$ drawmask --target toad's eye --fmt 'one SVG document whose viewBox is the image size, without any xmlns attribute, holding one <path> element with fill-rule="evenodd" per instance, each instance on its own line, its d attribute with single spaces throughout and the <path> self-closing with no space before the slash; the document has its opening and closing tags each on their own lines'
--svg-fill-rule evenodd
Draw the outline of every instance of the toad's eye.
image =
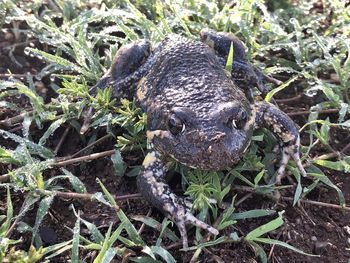
<svg viewBox="0 0 350 263">
<path fill-rule="evenodd" d="M 243 129 L 243 128 L 247 121 L 247 115 L 246 111 L 242 110 L 237 114 L 231 118 L 230 118 L 229 122 L 229 126 L 230 124 L 232 128 L 237 129 Z"/>
<path fill-rule="evenodd" d="M 181 133 L 185 130 L 185 125 L 181 119 L 179 118 L 174 114 L 171 114 L 168 120 L 168 128 L 170 132 L 174 135 L 177 135 Z"/>
</svg>

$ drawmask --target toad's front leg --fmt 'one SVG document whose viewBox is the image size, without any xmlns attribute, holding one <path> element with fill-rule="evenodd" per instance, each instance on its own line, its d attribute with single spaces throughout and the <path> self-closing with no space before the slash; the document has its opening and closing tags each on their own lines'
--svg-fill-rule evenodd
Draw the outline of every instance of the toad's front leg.
<svg viewBox="0 0 350 263">
<path fill-rule="evenodd" d="M 190 208 L 187 202 L 183 199 L 175 195 L 170 188 L 165 179 L 165 175 L 167 171 L 167 167 L 161 158 L 161 154 L 156 151 L 151 151 L 146 156 L 142 165 L 142 168 L 137 180 L 138 187 L 140 192 L 152 205 L 156 207 L 168 216 L 177 226 L 180 232 L 183 243 L 183 248 L 188 248 L 188 243 L 187 234 L 185 226 L 187 224 L 191 224 L 204 229 L 215 235 L 218 235 L 218 230 L 199 220 L 190 212 Z"/>
<path fill-rule="evenodd" d="M 300 158 L 300 154 L 299 150 L 300 144 L 300 138 L 299 133 L 295 124 L 289 117 L 289 116 L 272 104 L 265 102 L 257 102 L 254 104 L 256 112 L 256 117 L 255 128 L 263 127 L 268 129 L 272 131 L 279 140 L 280 144 L 282 147 L 282 157 L 280 167 L 277 174 L 276 181 L 279 184 L 284 174 L 286 166 L 291 156 L 293 158 L 299 170 L 303 176 L 306 176 L 306 172 L 303 167 Z"/>
</svg>

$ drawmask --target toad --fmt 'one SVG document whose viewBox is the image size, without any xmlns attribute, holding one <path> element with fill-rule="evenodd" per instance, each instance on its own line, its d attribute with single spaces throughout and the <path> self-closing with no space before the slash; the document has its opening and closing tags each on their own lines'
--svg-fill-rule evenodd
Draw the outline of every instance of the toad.
<svg viewBox="0 0 350 263">
<path fill-rule="evenodd" d="M 140 193 L 154 206 L 158 208 L 176 224 L 180 232 L 184 249 L 189 245 L 185 225 L 189 224 L 197 226 L 217 236 L 218 230 L 195 217 L 190 210 L 191 204 L 175 194 L 168 185 L 166 178 L 169 157 L 187 166 L 201 169 L 219 171 L 233 166 L 239 162 L 243 154 L 249 146 L 254 130 L 262 127 L 271 131 L 277 138 L 281 147 L 282 155 L 277 175 L 277 182 L 281 179 L 290 158 L 294 160 L 301 174 L 306 177 L 306 173 L 301 163 L 299 151 L 300 138 L 295 123 L 283 112 L 274 105 L 264 101 L 253 101 L 252 90 L 255 86 L 264 93 L 264 82 L 275 80 L 263 74 L 248 62 L 243 43 L 233 34 L 204 29 L 201 32 L 201 41 L 197 41 L 178 35 L 170 35 L 153 48 L 148 40 L 141 40 L 124 46 L 119 49 L 113 61 L 112 66 L 94 87 L 104 88 L 110 85 L 113 89 L 113 97 L 120 98 L 128 95 L 132 83 L 136 88 L 134 94 L 143 111 L 147 113 L 147 128 L 148 152 L 144 159 L 140 173 L 136 179 Z M 230 73 L 224 68 L 232 46 L 233 52 L 232 69 Z"/>
</svg>

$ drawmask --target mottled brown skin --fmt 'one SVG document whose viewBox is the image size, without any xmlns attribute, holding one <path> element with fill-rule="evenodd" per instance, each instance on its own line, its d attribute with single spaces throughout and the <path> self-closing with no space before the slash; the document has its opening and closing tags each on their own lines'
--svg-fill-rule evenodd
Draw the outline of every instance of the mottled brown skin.
<svg viewBox="0 0 350 263">
<path fill-rule="evenodd" d="M 154 66 L 141 82 L 139 89 L 138 96 L 148 116 L 148 130 L 168 130 L 168 120 L 170 116 L 174 115 L 181 120 L 185 127 L 184 131 L 179 134 L 172 134 L 162 138 L 158 136 L 153 138 L 154 147 L 162 153 L 171 156 L 180 162 L 189 166 L 212 170 L 222 170 L 239 161 L 241 155 L 249 144 L 253 129 L 253 121 L 246 127 L 239 129 L 232 128 L 232 119 L 240 117 L 239 113 L 243 112 L 247 115 L 247 119 L 253 118 L 250 105 L 243 92 L 237 88 L 228 73 L 222 68 L 214 51 L 205 44 L 184 38 L 173 34 L 162 42 L 162 48 L 159 52 Z"/>
<path fill-rule="evenodd" d="M 290 156 L 294 159 L 301 173 L 305 175 L 299 156 L 299 133 L 292 120 L 276 107 L 269 103 L 252 101 L 251 90 L 254 86 L 263 90 L 263 80 L 270 80 L 248 62 L 246 58 L 243 44 L 234 35 L 227 33 L 218 33 L 204 28 L 201 33 L 201 38 L 204 43 L 176 35 L 171 35 L 166 38 L 150 53 L 149 41 L 143 40 L 122 47 L 117 53 L 112 67 L 95 86 L 102 88 L 111 85 L 115 96 L 119 98 L 125 94 L 126 88 L 133 84 L 137 84 L 136 96 L 142 108 L 147 114 L 147 134 L 149 149 L 137 180 L 139 190 L 150 203 L 162 211 L 175 222 L 180 231 L 184 248 L 188 246 L 187 235 L 185 225 L 190 223 L 206 230 L 215 235 L 219 234 L 216 229 L 194 217 L 190 211 L 191 204 L 173 193 L 166 181 L 167 159 L 170 157 L 188 166 L 208 170 L 223 170 L 236 164 L 249 145 L 254 128 L 264 127 L 271 130 L 279 140 L 283 153 L 281 165 L 278 171 L 277 181 L 281 179 Z M 232 42 L 236 55 L 233 61 L 233 72 L 228 72 L 223 68 Z M 135 67 L 139 63 L 139 68 Z"/>
</svg>

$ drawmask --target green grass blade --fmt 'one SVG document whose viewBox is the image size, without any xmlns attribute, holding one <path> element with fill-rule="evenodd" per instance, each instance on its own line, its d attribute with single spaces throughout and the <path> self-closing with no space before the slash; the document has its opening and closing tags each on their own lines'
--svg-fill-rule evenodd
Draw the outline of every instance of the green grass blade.
<svg viewBox="0 0 350 263">
<path fill-rule="evenodd" d="M 199 245 L 191 247 L 190 247 L 186 250 L 197 250 L 199 248 L 203 248 L 211 246 L 220 244 L 226 241 L 227 239 L 228 238 L 223 236 L 221 237 L 220 237 L 214 240 L 202 243 L 199 244 Z"/>
<path fill-rule="evenodd" d="M 0 135 L 6 139 L 10 139 L 20 144 L 26 145 L 31 152 L 35 154 L 37 154 L 46 159 L 49 159 L 54 157 L 54 155 L 52 151 L 31 141 L 27 139 L 21 137 L 17 135 L 7 131 L 0 129 Z"/>
<path fill-rule="evenodd" d="M 125 222 L 122 222 L 115 231 L 114 231 L 109 239 L 109 242 L 111 246 L 113 245 L 115 241 L 119 238 L 122 231 L 125 227 Z"/>
<path fill-rule="evenodd" d="M 0 163 L 7 163 L 18 164 L 16 165 L 20 164 L 20 162 L 14 158 L 13 152 L 0 147 Z"/>
<path fill-rule="evenodd" d="M 122 210 L 121 209 L 117 209 L 116 211 L 117 215 L 121 222 L 125 223 L 124 227 L 127 232 L 130 239 L 136 244 L 138 244 L 143 245 L 144 243 L 137 231 L 133 225 Z M 105 187 L 99 179 L 97 179 L 98 182 L 109 202 L 112 206 L 116 207 L 117 205 L 113 197 Z"/>
<path fill-rule="evenodd" d="M 284 211 L 282 212 L 280 212 L 278 218 L 275 219 L 253 230 L 246 235 L 245 239 L 247 240 L 251 240 L 255 241 L 256 239 L 257 238 L 263 235 L 280 227 L 283 223 L 282 215 Z"/>
<path fill-rule="evenodd" d="M 110 247 L 109 240 L 111 234 L 112 226 L 112 222 L 109 226 L 107 233 L 106 233 L 104 241 L 101 249 L 99 253 L 96 257 L 93 263 L 102 263 L 104 257 L 107 252 L 107 251 Z"/>
<path fill-rule="evenodd" d="M 286 88 L 293 82 L 297 80 L 299 76 L 296 76 L 290 79 L 289 80 L 278 87 L 272 90 L 266 95 L 265 100 L 265 101 L 270 102 L 270 101 L 275 94 L 281 91 Z"/>
<path fill-rule="evenodd" d="M 84 193 L 86 192 L 86 188 L 84 184 L 78 177 L 74 175 L 69 171 L 63 168 L 61 168 L 61 169 L 65 175 L 63 175 L 55 176 L 49 179 L 45 182 L 47 186 L 51 185 L 54 181 L 61 179 L 68 179 L 74 190 L 79 193 Z"/>
<path fill-rule="evenodd" d="M 266 252 L 264 250 L 260 245 L 252 241 L 249 241 L 249 244 L 251 244 L 255 251 L 255 254 L 260 258 L 261 262 L 262 263 L 268 263 L 267 258 Z"/>
<path fill-rule="evenodd" d="M 75 223 L 75 225 L 73 229 L 73 237 L 71 257 L 71 261 L 74 263 L 78 263 L 79 261 L 79 246 L 80 228 L 80 216 L 78 211 L 77 219 Z"/>
<path fill-rule="evenodd" d="M 2 223 L 0 227 L 0 237 L 5 237 L 7 234 L 7 230 L 8 232 L 13 216 L 13 206 L 11 198 L 11 194 L 10 191 L 9 186 L 6 186 L 7 190 L 7 196 L 6 201 L 7 207 L 6 218 L 5 222 Z"/>
<path fill-rule="evenodd" d="M 162 262 L 152 258 L 148 257 L 134 257 L 129 259 L 131 260 L 131 261 L 139 263 L 162 263 Z"/>
<path fill-rule="evenodd" d="M 33 243 L 38 231 L 42 221 L 45 215 L 47 214 L 52 202 L 54 198 L 54 195 L 50 195 L 52 196 L 47 196 L 45 197 L 40 201 L 36 216 L 35 223 L 33 228 L 32 239 L 31 243 Z"/>
<path fill-rule="evenodd" d="M 132 219 L 136 221 L 139 221 L 150 227 L 154 228 L 155 229 L 160 229 L 162 228 L 162 224 L 156 220 L 150 217 L 144 216 L 133 216 Z M 165 228 L 164 231 L 164 236 L 165 236 L 174 242 L 177 242 L 179 239 L 174 232 L 169 229 L 170 228 Z"/>
<path fill-rule="evenodd" d="M 66 122 L 66 120 L 65 118 L 61 118 L 51 123 L 51 124 L 43 135 L 40 139 L 38 143 L 38 145 L 43 146 L 46 142 L 46 141 L 49 137 L 53 135 L 53 134 L 60 126 Z"/>
<path fill-rule="evenodd" d="M 61 69 L 70 71 L 74 71 L 88 77 L 90 76 L 93 80 L 93 77 L 81 67 L 70 61 L 59 56 L 50 54 L 41 50 L 34 48 L 27 48 L 28 51 L 33 54 L 40 58 L 43 58 L 49 62 L 55 64 L 57 70 Z"/>
<path fill-rule="evenodd" d="M 272 215 L 276 213 L 276 211 L 275 210 L 259 209 L 253 209 L 255 210 L 250 210 L 245 212 L 235 213 L 232 215 L 232 219 L 234 220 L 247 219 L 251 218 L 255 218 Z"/>
<path fill-rule="evenodd" d="M 44 248 L 44 255 L 51 254 L 49 253 L 55 252 L 45 258 L 48 259 L 56 256 L 65 251 L 70 249 L 72 247 L 71 242 L 72 244 L 72 240 L 68 240 L 70 241 L 67 241 L 52 245 L 53 246 L 48 246 Z M 66 249 L 62 251 L 61 249 Z"/>
<path fill-rule="evenodd" d="M 99 230 L 98 230 L 97 226 L 81 218 L 81 222 L 85 224 L 85 225 L 89 231 L 94 242 L 98 244 L 103 244 L 104 237 L 103 236 Z"/>
<path fill-rule="evenodd" d="M 225 67 L 226 71 L 227 71 L 231 74 L 233 68 L 234 52 L 233 43 L 231 42 L 230 48 L 228 56 Z"/>
<path fill-rule="evenodd" d="M 101 259 L 101 263 L 108 263 L 112 261 L 117 253 L 118 252 L 114 249 L 116 248 L 110 247 L 106 252 L 102 260 Z"/>
<path fill-rule="evenodd" d="M 290 245 L 289 244 L 282 241 L 276 240 L 275 239 L 263 238 L 258 237 L 254 239 L 256 240 L 254 241 L 259 242 L 266 244 L 275 245 L 281 246 L 298 253 L 304 255 L 314 257 L 321 257 L 318 255 L 310 254 L 303 251 Z"/>
<path fill-rule="evenodd" d="M 335 190 L 336 190 L 337 194 L 338 194 L 339 202 L 341 206 L 345 206 L 346 205 L 345 198 L 343 193 L 340 189 L 339 187 L 338 187 L 330 181 L 330 180 L 322 171 L 322 174 L 315 173 L 311 173 L 308 175 L 318 178 L 322 182 Z"/>
<path fill-rule="evenodd" d="M 157 246 L 151 246 L 151 250 L 153 253 L 158 255 L 163 258 L 164 261 L 168 263 L 176 263 L 176 261 L 172 255 L 165 249 L 163 247 Z"/>
<path fill-rule="evenodd" d="M 116 150 L 114 154 L 111 157 L 111 161 L 112 159 L 114 169 L 116 173 L 116 175 L 121 176 L 123 176 L 125 172 L 126 168 L 126 165 L 123 159 L 119 150 Z"/>
</svg>

